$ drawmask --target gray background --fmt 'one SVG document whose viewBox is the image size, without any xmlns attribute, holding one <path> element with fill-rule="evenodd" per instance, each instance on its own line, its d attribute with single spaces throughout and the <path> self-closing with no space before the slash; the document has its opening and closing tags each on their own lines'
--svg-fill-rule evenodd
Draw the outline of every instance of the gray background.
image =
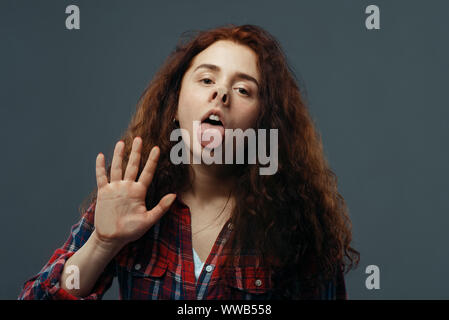
<svg viewBox="0 0 449 320">
<path fill-rule="evenodd" d="M 353 244 L 361 253 L 360 267 L 346 275 L 349 299 L 449 299 L 447 290 L 449 202 L 449 158 L 448 137 L 449 101 L 447 93 L 449 64 L 448 27 L 449 1 L 315 1 L 116 1 L 1 1 L 0 5 L 0 49 L 1 163 L 1 230 L 0 299 L 16 299 L 24 281 L 39 271 L 56 248 L 61 246 L 79 217 L 78 207 L 95 185 L 95 157 L 99 151 L 110 155 L 119 136 L 126 128 L 141 93 L 184 31 L 209 28 L 228 23 L 261 25 L 278 38 L 298 76 L 306 85 L 309 106 L 323 139 L 326 154 L 339 179 L 339 187 L 348 204 L 353 225 Z M 70 4 L 78 4 L 81 12 L 81 30 L 65 30 L 65 7 Z M 365 7 L 373 3 L 380 7 L 381 29 L 369 31 L 365 27 Z M 371 264 L 379 265 L 381 273 L 380 290 L 367 290 L 365 268 Z M 105 298 L 115 299 L 119 296 L 115 283 Z"/>
</svg>

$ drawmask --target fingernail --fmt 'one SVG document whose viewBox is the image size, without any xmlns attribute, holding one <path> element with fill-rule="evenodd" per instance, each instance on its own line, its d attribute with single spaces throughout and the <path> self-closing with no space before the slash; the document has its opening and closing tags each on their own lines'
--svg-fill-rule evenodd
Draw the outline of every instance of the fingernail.
<svg viewBox="0 0 449 320">
<path fill-rule="evenodd" d="M 155 160 L 157 158 L 158 154 L 158 149 L 157 147 L 153 147 L 152 151 L 151 149 L 150 158 L 151 160 Z"/>
<path fill-rule="evenodd" d="M 168 197 L 167 198 L 165 202 L 165 203 L 167 206 L 171 204 L 175 199 L 176 198 L 176 194 L 175 194 L 173 195 L 172 195 Z"/>
</svg>

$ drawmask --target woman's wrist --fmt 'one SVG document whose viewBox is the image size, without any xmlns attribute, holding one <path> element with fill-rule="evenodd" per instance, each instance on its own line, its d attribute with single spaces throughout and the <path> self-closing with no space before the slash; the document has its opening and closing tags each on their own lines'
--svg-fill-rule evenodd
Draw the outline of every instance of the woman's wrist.
<svg viewBox="0 0 449 320">
<path fill-rule="evenodd" d="M 118 242 L 114 241 L 105 240 L 100 238 L 97 233 L 95 229 L 90 237 L 88 241 L 92 243 L 92 247 L 101 255 L 107 257 L 111 259 L 117 255 L 119 251 L 123 248 L 124 245 Z"/>
</svg>

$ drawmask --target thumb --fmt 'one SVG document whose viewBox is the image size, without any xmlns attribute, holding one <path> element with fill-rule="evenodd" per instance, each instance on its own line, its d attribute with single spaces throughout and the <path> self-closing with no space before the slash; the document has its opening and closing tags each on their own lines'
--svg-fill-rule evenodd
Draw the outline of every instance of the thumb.
<svg viewBox="0 0 449 320">
<path fill-rule="evenodd" d="M 169 209 L 173 202 L 176 198 L 176 194 L 166 194 L 153 209 L 147 212 L 148 223 L 152 225 L 153 224 L 157 222 L 168 209 Z"/>
</svg>

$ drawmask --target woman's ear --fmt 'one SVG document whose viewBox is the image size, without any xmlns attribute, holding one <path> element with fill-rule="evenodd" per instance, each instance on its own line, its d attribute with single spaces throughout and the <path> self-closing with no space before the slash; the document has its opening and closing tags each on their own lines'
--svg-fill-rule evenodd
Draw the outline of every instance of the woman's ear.
<svg viewBox="0 0 449 320">
<path fill-rule="evenodd" d="M 176 112 L 174 117 L 173 117 L 172 121 L 174 125 L 179 125 L 178 116 L 178 112 Z"/>
</svg>

